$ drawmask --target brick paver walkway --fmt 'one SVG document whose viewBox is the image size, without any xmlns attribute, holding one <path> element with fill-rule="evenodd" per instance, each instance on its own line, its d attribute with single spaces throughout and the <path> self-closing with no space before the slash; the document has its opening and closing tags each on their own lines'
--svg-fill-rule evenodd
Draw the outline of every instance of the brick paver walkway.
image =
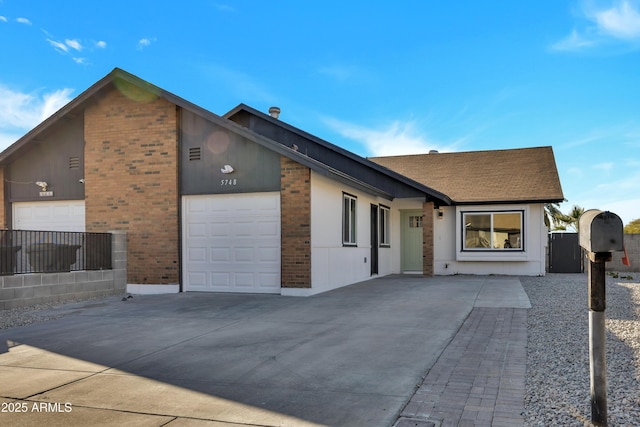
<svg viewBox="0 0 640 427">
<path fill-rule="evenodd" d="M 413 397 L 403 410 L 396 426 L 437 426 L 477 426 L 511 427 L 523 425 L 524 397 L 527 354 L 527 308 L 489 308 L 475 307 L 458 332 L 432 368 Z"/>
</svg>

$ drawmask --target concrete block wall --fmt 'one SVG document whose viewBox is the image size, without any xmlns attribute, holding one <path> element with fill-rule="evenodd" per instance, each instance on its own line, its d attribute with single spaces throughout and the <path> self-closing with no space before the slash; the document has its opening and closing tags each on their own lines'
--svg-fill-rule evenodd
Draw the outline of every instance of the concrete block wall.
<svg viewBox="0 0 640 427">
<path fill-rule="evenodd" d="M 624 234 L 624 242 L 630 262 L 631 266 L 626 266 L 622 264 L 622 257 L 625 255 L 621 252 L 617 252 L 613 254 L 612 261 L 607 263 L 606 267 L 608 271 L 629 272 L 640 272 L 640 234 Z"/>
<path fill-rule="evenodd" d="M 56 273 L 46 273 L 18 274 L 10 276 L 0 276 L 0 309 L 9 309 L 50 302 L 59 302 L 92 297 L 121 294 L 125 292 L 127 275 L 127 235 L 123 232 L 113 232 L 112 237 L 112 270 L 80 271 Z"/>
</svg>

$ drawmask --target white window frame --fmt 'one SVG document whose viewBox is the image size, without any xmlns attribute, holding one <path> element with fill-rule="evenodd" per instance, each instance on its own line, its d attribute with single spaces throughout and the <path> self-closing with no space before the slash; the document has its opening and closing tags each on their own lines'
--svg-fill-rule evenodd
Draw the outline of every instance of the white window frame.
<svg viewBox="0 0 640 427">
<path fill-rule="evenodd" d="M 521 209 L 515 209 L 511 210 L 472 210 L 460 212 L 461 218 L 461 248 L 462 252 L 524 252 L 525 220 L 525 211 Z M 505 247 L 503 243 L 498 244 L 496 241 L 498 231 L 495 230 L 494 221 L 495 216 L 503 214 L 520 214 L 520 232 L 516 241 L 510 243 L 512 247 Z M 467 230 L 471 222 L 469 216 L 490 216 L 490 222 L 487 233 L 489 237 L 484 239 L 490 245 L 486 247 L 467 247 Z"/>
<path fill-rule="evenodd" d="M 357 246 L 357 197 L 347 193 L 343 193 L 342 214 L 342 236 L 343 246 Z"/>
<path fill-rule="evenodd" d="M 379 205 L 379 247 L 391 247 L 390 234 L 390 219 L 391 211 L 389 207 L 383 205 Z"/>
</svg>

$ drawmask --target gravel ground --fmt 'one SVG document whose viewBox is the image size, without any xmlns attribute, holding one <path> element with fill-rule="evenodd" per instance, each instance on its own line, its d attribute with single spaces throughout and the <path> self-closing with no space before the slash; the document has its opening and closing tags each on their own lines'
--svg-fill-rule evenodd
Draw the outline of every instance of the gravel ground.
<svg viewBox="0 0 640 427">
<path fill-rule="evenodd" d="M 68 307 L 70 304 L 114 298 L 114 296 L 101 296 L 97 297 L 73 299 L 62 301 L 38 304 L 37 305 L 5 310 L 0 310 L 0 329 L 6 329 L 54 320 L 64 317 L 66 313 L 62 310 L 56 314 L 56 309 L 64 306 Z M 117 297 L 121 297 L 119 294 Z"/>
<path fill-rule="evenodd" d="M 550 274 L 545 277 L 522 277 L 521 281 L 531 301 L 532 307 L 528 314 L 528 353 L 525 404 L 525 426 L 591 426 L 589 363 L 588 308 L 587 302 L 588 278 L 587 274 Z M 606 286 L 606 349 L 608 412 L 608 426 L 640 426 L 640 273 L 621 273 L 617 279 L 608 274 Z"/>
</svg>

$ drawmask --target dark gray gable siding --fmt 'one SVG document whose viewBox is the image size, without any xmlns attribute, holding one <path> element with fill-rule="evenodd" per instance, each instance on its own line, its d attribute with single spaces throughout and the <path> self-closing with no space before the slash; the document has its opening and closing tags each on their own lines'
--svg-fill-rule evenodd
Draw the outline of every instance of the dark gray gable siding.
<svg viewBox="0 0 640 427">
<path fill-rule="evenodd" d="M 276 191 L 280 191 L 280 155 L 208 120 L 187 110 L 182 109 L 181 114 L 181 155 L 180 160 L 181 194 L 185 195 L 206 194 L 219 194 Z M 227 164 L 233 168 L 233 172 L 225 174 L 221 171 Z"/>
<path fill-rule="evenodd" d="M 84 116 L 80 114 L 76 116 L 70 115 L 65 117 L 34 139 L 22 152 L 21 156 L 15 156 L 8 166 L 6 178 L 8 189 L 8 202 L 29 201 L 62 200 L 80 200 L 84 198 L 84 186 L 80 181 L 84 176 Z M 36 185 L 36 181 L 46 181 L 49 185 L 47 189 L 53 192 L 53 196 L 40 197 L 41 188 Z"/>
</svg>

